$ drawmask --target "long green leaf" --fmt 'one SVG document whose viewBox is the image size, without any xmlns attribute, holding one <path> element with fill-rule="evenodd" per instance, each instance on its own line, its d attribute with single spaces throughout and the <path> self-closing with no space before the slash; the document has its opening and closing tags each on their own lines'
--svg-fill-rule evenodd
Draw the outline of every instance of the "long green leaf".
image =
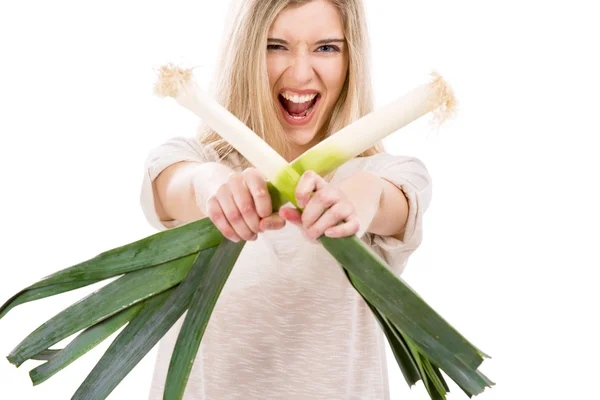
<svg viewBox="0 0 600 400">
<path fill-rule="evenodd" d="M 424 361 L 427 361 L 426 357 L 422 357 L 414 343 L 410 339 L 406 338 L 406 343 L 412 354 L 417 363 L 419 370 L 423 380 L 424 385 L 432 400 L 446 400 L 445 391 L 440 382 L 439 385 L 441 386 L 436 385 L 436 382 L 432 382 L 431 378 L 426 369 L 424 365 Z M 438 389 L 441 387 L 441 391 Z"/>
<path fill-rule="evenodd" d="M 73 396 L 71 400 L 101 400 L 106 398 L 122 380 L 168 331 L 186 310 L 197 287 L 202 281 L 209 262 L 220 265 L 222 260 L 217 257 L 213 257 L 218 250 L 221 254 L 231 251 L 240 251 L 245 242 L 241 241 L 234 243 L 224 239 L 217 248 L 209 248 L 200 252 L 192 268 L 183 281 L 177 286 L 169 297 L 155 308 L 151 310 L 144 309 L 119 335 Z"/>
<path fill-rule="evenodd" d="M 417 383 L 422 378 L 412 353 L 408 349 L 403 339 L 393 327 L 391 323 L 374 307 L 367 302 L 379 321 L 379 323 L 386 337 L 398 364 L 410 388 Z"/>
<path fill-rule="evenodd" d="M 129 244 L 112 249 L 102 253 L 91 259 L 55 273 L 22 290 L 5 302 L 0 308 L 0 318 L 17 305 L 62 293 L 95 283 L 108 278 L 171 261 L 192 254 L 196 254 L 202 249 L 218 245 L 223 237 L 209 218 L 205 218 L 168 230 L 160 232 Z"/>
<path fill-rule="evenodd" d="M 431 387 L 432 385 L 432 391 L 435 390 L 445 400 L 447 392 L 448 392 L 447 387 L 440 377 L 436 373 L 433 369 L 431 363 L 427 357 L 419 353 L 419 357 L 420 357 L 423 368 L 426 373 Z"/>
<path fill-rule="evenodd" d="M 182 281 L 190 269 L 195 256 L 193 254 L 160 265 L 128 273 L 67 308 L 43 324 L 23 340 L 8 356 L 9 361 L 18 366 L 34 355 L 73 334 L 81 330 L 97 323 L 126 308 L 142 300 L 176 285 Z"/>
<path fill-rule="evenodd" d="M 438 367 L 433 363 L 429 360 L 427 359 L 430 364 L 433 371 L 438 378 L 442 384 L 446 392 L 450 392 L 450 390 L 445 380 Z"/>
<path fill-rule="evenodd" d="M 480 394 L 487 387 L 494 384 L 474 367 L 468 367 L 461 359 L 456 357 L 451 348 L 447 349 L 433 338 L 427 338 L 426 342 L 429 347 L 425 350 L 419 346 L 419 348 L 422 353 L 429 358 L 440 365 L 440 366 L 457 384 L 470 393 L 475 394 Z M 423 328 L 423 322 L 417 325 L 412 321 L 397 315 L 398 309 L 391 305 L 389 300 L 397 300 L 403 297 L 384 297 L 367 285 L 355 278 L 354 282 L 359 291 L 364 295 L 385 314 L 400 332 L 401 327 L 406 327 L 413 331 L 417 328 Z M 406 339 L 410 338 L 414 341 L 423 341 L 423 337 L 418 334 L 410 334 L 402 332 Z M 410 314 L 414 314 L 415 310 Z"/>
<path fill-rule="evenodd" d="M 122 373 L 123 365 L 128 359 L 127 356 L 129 352 L 135 351 L 139 351 L 139 346 L 134 346 L 135 340 L 140 331 L 144 329 L 153 315 L 162 307 L 168 298 L 172 296 L 175 291 L 180 286 L 177 286 L 165 291 L 145 300 L 141 303 L 143 308 L 139 312 L 120 333 L 111 344 L 102 357 L 78 389 L 71 399 L 99 400 L 105 399 L 116 386 L 122 378 L 112 384 L 104 379 L 107 374 L 109 377 Z M 147 348 L 140 356 L 141 360 L 151 348 Z M 123 373 L 123 377 L 132 369 L 134 364 Z M 170 327 L 176 320 L 169 325 Z"/>
<path fill-rule="evenodd" d="M 217 300 L 242 249 L 241 245 L 236 246 L 230 245 L 220 247 L 211 262 L 206 268 L 205 274 L 197 287 L 193 296 L 185 319 L 181 329 L 171 357 L 164 393 L 164 400 L 179 400 L 183 398 L 186 385 L 202 338 Z"/>
<path fill-rule="evenodd" d="M 57 355 L 63 349 L 47 349 L 31 357 L 32 360 L 40 360 L 47 361 L 51 359 Z"/>
<path fill-rule="evenodd" d="M 393 354 L 409 387 L 411 387 L 417 383 L 421 378 L 420 373 L 412 354 L 407 347 L 403 339 L 393 326 L 381 312 L 376 308 L 357 290 L 371 310 L 374 316 L 377 320 L 381 328 L 387 339 Z M 342 268 L 342 269 L 352 284 L 352 277 L 346 269 Z"/>
<path fill-rule="evenodd" d="M 438 365 L 454 380 L 473 393 L 481 393 L 485 387 L 493 383 L 475 370 L 485 355 L 478 350 L 444 320 L 415 292 L 391 271 L 384 261 L 355 236 L 334 239 L 321 236 L 319 240 L 344 268 L 350 272 L 353 284 L 366 299 L 381 312 L 404 334 L 411 338 L 428 358 L 430 358 Z"/>
<path fill-rule="evenodd" d="M 192 254 L 196 254 L 202 249 L 218 245 L 223 237 L 208 217 L 199 220 L 157 233 L 129 244 L 106 251 L 89 260 L 53 274 L 29 287 L 34 288 L 46 286 L 53 284 L 81 280 L 95 280 L 104 279 L 140 269 L 160 264 Z"/>
<path fill-rule="evenodd" d="M 13 308 L 21 304 L 55 295 L 93 284 L 101 280 L 81 280 L 79 281 L 75 281 L 50 285 L 33 289 L 23 289 L 8 300 L 0 307 L 0 319 L 5 315 Z"/>
<path fill-rule="evenodd" d="M 72 341 L 60 352 L 47 362 L 30 371 L 29 375 L 34 386 L 39 384 L 45 381 L 58 372 L 92 349 L 119 329 L 137 315 L 143 307 L 143 303 L 140 302 L 87 329 L 79 335 Z"/>
</svg>

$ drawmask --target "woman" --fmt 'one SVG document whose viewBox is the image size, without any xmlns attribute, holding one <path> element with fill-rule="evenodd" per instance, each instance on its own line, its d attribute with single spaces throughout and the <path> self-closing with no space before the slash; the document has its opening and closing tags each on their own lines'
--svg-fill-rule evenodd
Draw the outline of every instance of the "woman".
<svg viewBox="0 0 600 400">
<path fill-rule="evenodd" d="M 385 339 L 368 306 L 352 286 L 334 258 L 314 239 L 323 234 L 335 237 L 356 235 L 386 260 L 396 274 L 401 274 L 409 257 L 421 242 L 421 221 L 431 197 L 431 180 L 424 165 L 418 159 L 386 154 L 380 143 L 323 178 L 308 170 L 301 178 L 296 192 L 303 214 L 288 206 L 273 214 L 264 176 L 207 127 L 195 138 L 176 137 L 150 152 L 140 200 L 147 219 L 161 231 L 208 216 L 229 240 L 248 240 L 220 296 L 207 327 L 186 388 L 184 399 L 389 399 L 385 350 Z M 328 136 L 372 110 L 368 62 L 368 40 L 361 0 L 245 0 L 234 4 L 228 41 L 224 44 L 214 88 L 216 99 L 290 161 Z M 170 358 L 183 317 L 161 341 L 150 398 L 161 400 Z"/>
</svg>

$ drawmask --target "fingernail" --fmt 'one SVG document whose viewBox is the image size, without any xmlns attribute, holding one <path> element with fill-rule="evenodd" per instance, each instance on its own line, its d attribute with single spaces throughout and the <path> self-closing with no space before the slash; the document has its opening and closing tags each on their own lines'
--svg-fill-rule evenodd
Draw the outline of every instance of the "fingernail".
<svg viewBox="0 0 600 400">
<path fill-rule="evenodd" d="M 238 241 L 239 243 L 240 239 L 238 236 L 234 235 L 235 236 L 232 236 L 230 240 L 237 243 Z"/>
</svg>

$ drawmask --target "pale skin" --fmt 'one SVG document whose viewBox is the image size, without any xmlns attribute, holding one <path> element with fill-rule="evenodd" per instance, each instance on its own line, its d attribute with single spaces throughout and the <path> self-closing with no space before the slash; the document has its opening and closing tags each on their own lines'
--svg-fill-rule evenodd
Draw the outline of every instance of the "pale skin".
<svg viewBox="0 0 600 400">
<path fill-rule="evenodd" d="M 155 205 L 160 219 L 187 222 L 208 217 L 229 240 L 256 240 L 259 233 L 283 228 L 287 221 L 298 226 L 308 240 L 312 241 L 324 234 L 331 237 L 343 237 L 356 234 L 359 230 L 359 221 L 368 221 L 367 232 L 384 236 L 391 236 L 402 240 L 408 216 L 408 202 L 403 192 L 392 183 L 368 172 L 358 172 L 340 181 L 330 184 L 311 170 L 303 174 L 296 189 L 296 195 L 303 212 L 287 207 L 273 214 L 270 196 L 266 188 L 266 181 L 261 172 L 251 167 L 240 173 L 222 164 L 210 163 L 180 162 L 165 169 L 156 179 L 154 187 L 160 201 Z M 277 101 L 281 90 L 306 90 L 318 92 L 320 100 L 309 123 L 290 125 L 282 115 L 278 116 L 287 136 L 295 145 L 295 153 L 288 161 L 298 156 L 318 142 L 319 133 L 341 91 L 348 69 L 348 55 L 342 23 L 337 10 L 326 1 L 316 0 L 300 6 L 290 7 L 281 12 L 271 27 L 268 35 L 267 70 L 273 95 Z M 195 196 L 194 188 L 201 184 L 210 194 L 202 210 Z M 376 206 L 376 213 L 372 219 L 363 213 Z"/>
<path fill-rule="evenodd" d="M 366 231 L 376 234 L 402 239 L 408 216 L 408 202 L 403 192 L 392 183 L 368 172 L 358 172 L 335 184 L 330 184 L 311 170 L 303 174 L 296 188 L 296 199 L 303 212 L 290 208 L 283 208 L 277 213 L 273 213 L 270 197 L 266 189 L 266 180 L 258 170 L 250 168 L 241 173 L 233 172 L 208 200 L 206 206 L 207 215 L 224 236 L 233 241 L 246 240 L 255 241 L 259 233 L 269 229 L 282 229 L 288 221 L 299 227 L 308 240 L 313 241 L 323 235 L 330 237 L 343 237 L 356 234 L 360 227 L 359 221 L 366 220 L 359 213 L 370 205 L 377 204 L 377 211 Z M 348 51 L 345 45 L 344 32 L 341 19 L 336 9 L 326 0 L 316 0 L 300 6 L 289 7 L 281 12 L 269 30 L 267 69 L 273 94 L 276 100 L 281 92 L 311 91 L 319 94 L 320 100 L 314 109 L 314 116 L 305 124 L 292 124 L 280 114 L 279 118 L 289 139 L 294 143 L 297 157 L 318 142 L 319 133 L 341 91 L 348 69 Z"/>
</svg>

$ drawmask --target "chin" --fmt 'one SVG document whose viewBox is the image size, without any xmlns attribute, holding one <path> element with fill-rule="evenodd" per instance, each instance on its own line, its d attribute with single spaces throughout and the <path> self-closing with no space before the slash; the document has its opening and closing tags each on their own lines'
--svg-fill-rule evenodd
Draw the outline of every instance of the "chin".
<svg viewBox="0 0 600 400">
<path fill-rule="evenodd" d="M 295 145 L 300 146 L 306 146 L 310 144 L 315 138 L 316 134 L 315 130 L 310 128 L 308 129 L 293 129 L 287 128 L 285 130 L 286 134 Z"/>
</svg>

